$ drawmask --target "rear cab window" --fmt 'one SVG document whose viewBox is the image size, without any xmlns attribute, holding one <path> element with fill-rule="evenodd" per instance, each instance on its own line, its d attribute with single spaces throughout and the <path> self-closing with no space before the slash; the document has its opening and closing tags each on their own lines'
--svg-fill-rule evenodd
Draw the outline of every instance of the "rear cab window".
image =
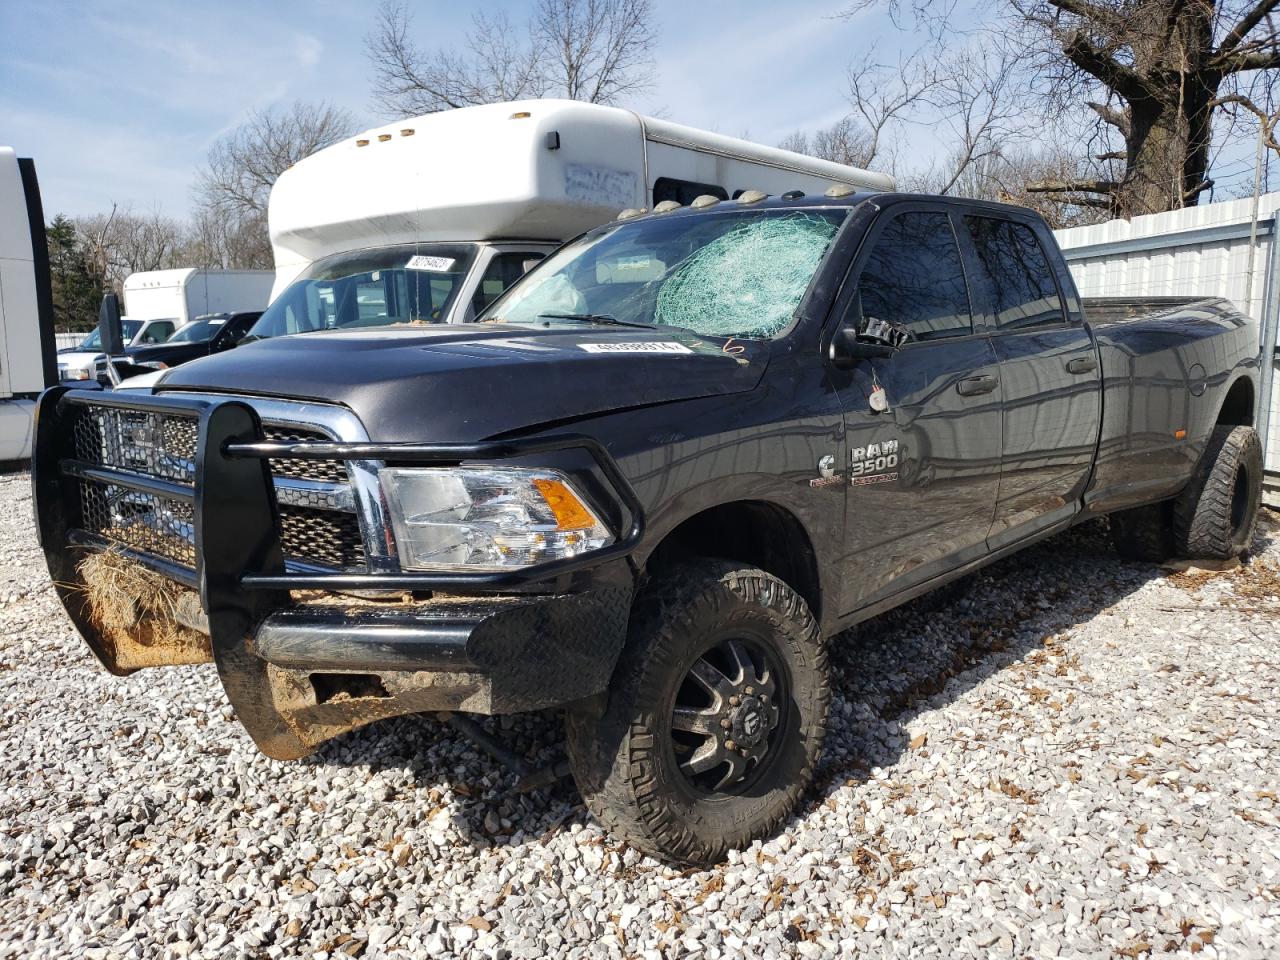
<svg viewBox="0 0 1280 960">
<path fill-rule="evenodd" d="M 1063 302 L 1054 279 L 1053 267 L 1034 231 L 1027 225 L 1010 220 L 966 214 L 963 219 L 974 246 L 976 257 L 990 289 L 991 307 L 997 331 L 1020 330 L 1060 325 L 1067 322 Z"/>
</svg>

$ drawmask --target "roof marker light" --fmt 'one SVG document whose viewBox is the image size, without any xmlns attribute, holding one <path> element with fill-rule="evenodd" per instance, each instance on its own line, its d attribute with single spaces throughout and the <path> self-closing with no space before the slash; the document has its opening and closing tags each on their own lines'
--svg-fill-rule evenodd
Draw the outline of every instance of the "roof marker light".
<svg viewBox="0 0 1280 960">
<path fill-rule="evenodd" d="M 795 189 L 786 192 L 781 195 L 781 199 L 786 200 L 794 200 L 799 199 L 805 196 L 804 190 Z"/>
<path fill-rule="evenodd" d="M 379 142 L 384 142 L 388 141 L 392 139 L 392 135 L 388 133 L 379 134 L 377 138 Z"/>
<path fill-rule="evenodd" d="M 672 200 L 664 200 L 655 205 L 653 209 L 654 213 L 663 214 L 678 209 L 682 206 L 678 201 Z"/>
<path fill-rule="evenodd" d="M 370 142 L 368 139 L 361 138 L 356 140 L 356 146 L 361 147 L 368 146 Z"/>
<path fill-rule="evenodd" d="M 717 197 L 706 193 L 695 198 L 691 203 L 691 207 L 699 209 L 711 206 L 717 204 L 721 200 Z"/>
<path fill-rule="evenodd" d="M 758 202 L 767 198 L 768 194 L 761 191 L 752 189 L 743 191 L 736 200 L 740 204 L 749 204 Z"/>
<path fill-rule="evenodd" d="M 415 133 L 415 128 L 404 128 L 400 130 L 400 135 L 403 137 L 413 136 Z"/>
<path fill-rule="evenodd" d="M 643 208 L 626 208 L 619 213 L 616 218 L 618 221 L 634 218 L 640 216 L 647 211 Z"/>
<path fill-rule="evenodd" d="M 832 198 L 842 198 L 856 193 L 856 188 L 852 185 L 840 183 L 835 183 L 825 191 L 825 196 Z"/>
<path fill-rule="evenodd" d="M 519 111 L 510 115 L 509 119 L 515 120 L 518 119 L 526 119 L 531 117 L 531 113 L 526 111 Z"/>
</svg>

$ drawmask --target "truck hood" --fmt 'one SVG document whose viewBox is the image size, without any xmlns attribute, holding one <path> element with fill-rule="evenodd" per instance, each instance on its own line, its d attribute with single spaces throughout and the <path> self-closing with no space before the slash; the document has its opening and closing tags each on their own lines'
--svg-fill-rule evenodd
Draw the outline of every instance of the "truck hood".
<svg viewBox="0 0 1280 960">
<path fill-rule="evenodd" d="M 372 440 L 384 442 L 467 442 L 532 427 L 625 408 L 747 391 L 759 381 L 767 361 L 768 344 L 747 341 L 736 355 L 725 352 L 720 343 L 670 329 L 657 330 L 576 324 L 536 327 L 507 325 L 479 326 L 396 327 L 298 335 L 253 342 L 231 351 L 199 359 L 169 371 L 156 388 L 161 391 L 218 392 L 335 403 L 349 407 L 364 424 Z"/>
</svg>

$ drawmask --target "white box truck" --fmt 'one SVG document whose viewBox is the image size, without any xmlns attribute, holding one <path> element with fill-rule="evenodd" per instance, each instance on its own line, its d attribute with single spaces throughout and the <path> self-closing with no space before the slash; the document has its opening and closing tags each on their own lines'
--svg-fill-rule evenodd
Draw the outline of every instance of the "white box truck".
<svg viewBox="0 0 1280 960">
<path fill-rule="evenodd" d="M 651 208 L 664 202 L 686 204 L 703 195 L 728 202 L 746 191 L 820 193 L 835 184 L 878 192 L 894 188 L 889 176 L 640 115 L 624 109 L 564 100 L 545 99 L 484 105 L 436 113 L 368 130 L 304 159 L 281 176 L 270 194 L 269 223 L 276 268 L 272 305 L 251 333 L 254 337 L 400 322 L 468 322 L 526 269 L 563 242 L 632 208 Z M 127 313 L 140 315 L 126 292 Z"/>
<path fill-rule="evenodd" d="M 47 245 L 41 201 L 33 163 L 29 158 L 18 158 L 12 148 L 0 146 L 0 461 L 22 460 L 31 457 L 32 421 L 35 399 L 56 377 L 52 306 Z"/>
<path fill-rule="evenodd" d="M 126 316 L 136 320 L 173 319 L 180 326 L 203 314 L 258 310 L 264 309 L 270 297 L 273 281 L 273 272 L 260 270 L 211 270 L 192 268 L 179 268 L 132 273 L 124 280 L 123 293 Z"/>
</svg>

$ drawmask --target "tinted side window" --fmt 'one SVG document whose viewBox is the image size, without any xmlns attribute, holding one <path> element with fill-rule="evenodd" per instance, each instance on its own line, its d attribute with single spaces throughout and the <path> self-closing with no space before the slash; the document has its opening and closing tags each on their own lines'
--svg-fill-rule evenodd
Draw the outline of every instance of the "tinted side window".
<svg viewBox="0 0 1280 960">
<path fill-rule="evenodd" d="M 879 236 L 859 280 L 858 295 L 864 320 L 873 318 L 907 329 L 911 340 L 929 340 L 968 335 L 973 331 L 968 291 L 959 249 L 948 217 L 945 213 L 909 212 L 893 218 Z"/>
<path fill-rule="evenodd" d="M 729 197 L 726 190 L 721 186 L 665 177 L 660 177 L 653 184 L 653 201 L 655 205 L 666 200 L 673 200 L 686 206 L 700 195 L 710 195 L 726 201 Z"/>
<path fill-rule="evenodd" d="M 990 281 L 997 326 L 1001 329 L 1019 329 L 1059 323 L 1064 320 L 1063 306 L 1053 277 L 1052 267 L 1034 231 L 1023 224 L 993 218 L 966 216 L 965 221 L 980 261 Z"/>
</svg>

